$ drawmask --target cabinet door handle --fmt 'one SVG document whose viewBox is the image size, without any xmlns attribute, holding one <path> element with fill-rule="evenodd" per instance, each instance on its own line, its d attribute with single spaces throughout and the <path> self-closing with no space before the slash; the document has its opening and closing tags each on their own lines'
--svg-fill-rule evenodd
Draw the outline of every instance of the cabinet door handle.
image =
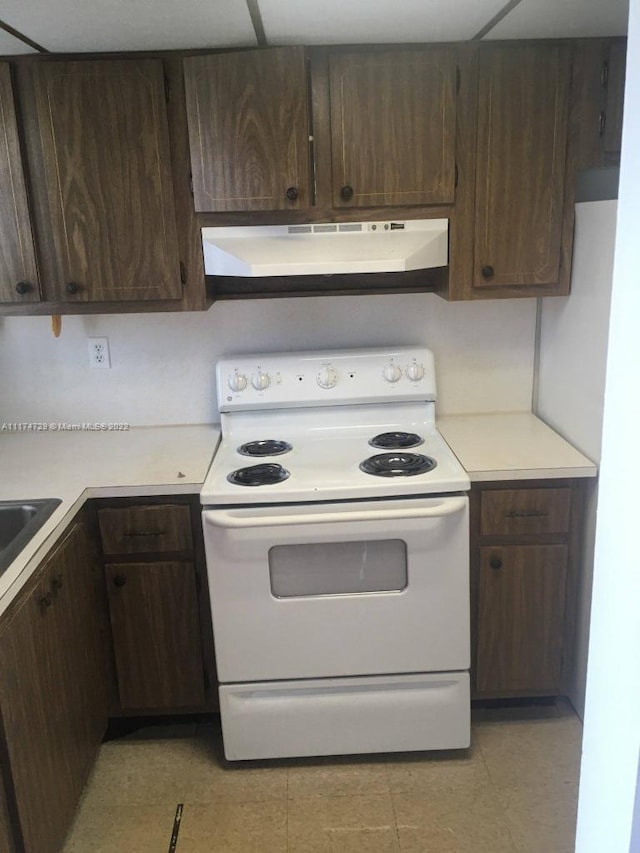
<svg viewBox="0 0 640 853">
<path fill-rule="evenodd" d="M 125 537 L 133 537 L 144 536 L 148 537 L 153 536 L 160 536 L 165 535 L 166 531 L 162 530 L 153 530 L 149 531 L 126 531 L 124 534 Z"/>
<path fill-rule="evenodd" d="M 67 282 L 65 289 L 68 294 L 73 295 L 77 294 L 80 289 L 80 285 L 75 282 Z"/>
<path fill-rule="evenodd" d="M 27 294 L 33 290 L 33 286 L 30 282 L 24 281 L 19 281 L 15 287 L 16 292 L 21 295 Z"/>
<path fill-rule="evenodd" d="M 502 568 L 503 564 L 502 559 L 496 556 L 490 557 L 489 566 L 494 570 L 498 570 Z"/>
<path fill-rule="evenodd" d="M 353 187 L 346 185 L 341 188 L 340 194 L 342 201 L 349 201 L 353 198 L 354 192 Z"/>
<path fill-rule="evenodd" d="M 45 608 L 50 607 L 53 602 L 53 598 L 51 593 L 46 593 L 39 598 L 39 603 Z"/>
<path fill-rule="evenodd" d="M 606 127 L 606 112 L 602 110 L 599 114 L 598 122 L 599 130 L 599 136 L 602 137 L 604 136 Z"/>
<path fill-rule="evenodd" d="M 298 197 L 298 188 L 294 186 L 289 186 L 286 191 L 286 197 L 291 201 L 295 201 Z"/>
<path fill-rule="evenodd" d="M 126 583 L 126 577 L 123 575 L 115 575 L 113 578 L 113 582 L 116 587 L 122 587 L 127 584 Z"/>
<path fill-rule="evenodd" d="M 545 518 L 549 516 L 547 512 L 538 510 L 526 511 L 511 510 L 511 511 L 505 513 L 505 518 Z"/>
<path fill-rule="evenodd" d="M 482 267 L 481 272 L 483 278 L 488 279 L 492 278 L 495 273 L 494 267 L 490 265 L 486 265 Z"/>
</svg>

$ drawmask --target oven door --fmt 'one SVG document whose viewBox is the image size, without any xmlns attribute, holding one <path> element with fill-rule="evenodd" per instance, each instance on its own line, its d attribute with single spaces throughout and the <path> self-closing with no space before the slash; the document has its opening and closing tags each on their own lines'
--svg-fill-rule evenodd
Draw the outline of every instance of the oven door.
<svg viewBox="0 0 640 853">
<path fill-rule="evenodd" d="M 468 498 L 451 495 L 407 500 L 251 508 L 204 509 L 203 519 L 219 681 L 226 683 L 365 675 L 461 671 L 469 669 L 469 575 Z"/>
</svg>

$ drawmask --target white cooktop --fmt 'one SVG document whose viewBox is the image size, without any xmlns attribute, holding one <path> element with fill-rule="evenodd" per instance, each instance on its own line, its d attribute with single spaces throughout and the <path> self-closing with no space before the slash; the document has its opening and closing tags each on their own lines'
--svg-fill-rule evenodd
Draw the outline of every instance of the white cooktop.
<svg viewBox="0 0 640 853">
<path fill-rule="evenodd" d="M 386 348 L 249 355 L 227 357 L 217 364 L 218 402 L 221 415 L 222 441 L 200 494 L 203 505 L 229 505 L 387 498 L 463 491 L 469 488 L 468 475 L 435 427 L 436 378 L 432 352 L 423 347 Z M 366 458 L 383 453 L 421 454 L 436 461 L 433 470 L 407 476 L 379 476 L 362 471 L 359 466 Z M 244 485 L 228 481 L 229 475 L 240 469 L 266 464 L 283 466 L 287 478 L 268 485 Z M 418 447 L 374 448 L 369 443 L 377 434 L 391 432 L 416 433 L 422 440 Z M 277 455 L 253 457 L 238 452 L 246 442 L 274 440 L 291 444 L 291 451 Z"/>
<path fill-rule="evenodd" d="M 359 406 L 278 412 L 246 413 L 244 417 L 235 416 L 222 441 L 202 489 L 200 502 L 211 505 L 226 505 L 321 501 L 419 495 L 469 490 L 469 477 L 431 421 L 429 403 L 389 406 Z M 436 467 L 425 473 L 411 476 L 379 477 L 359 470 L 359 464 L 368 457 L 388 451 L 370 446 L 368 441 L 380 432 L 412 431 L 425 439 L 421 445 L 397 452 L 425 454 L 436 461 Z M 271 485 L 243 486 L 229 482 L 227 477 L 233 470 L 262 463 L 278 463 L 290 473 L 287 479 Z M 247 441 L 274 439 L 288 442 L 292 447 L 290 453 L 254 458 L 240 454 L 237 449 Z"/>
</svg>

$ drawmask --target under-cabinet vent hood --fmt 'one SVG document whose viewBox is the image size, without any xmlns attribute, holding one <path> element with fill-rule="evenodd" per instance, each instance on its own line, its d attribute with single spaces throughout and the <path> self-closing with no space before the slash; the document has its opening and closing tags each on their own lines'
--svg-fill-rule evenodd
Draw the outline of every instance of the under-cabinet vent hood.
<svg viewBox="0 0 640 853">
<path fill-rule="evenodd" d="M 235 227 L 205 227 L 202 231 L 206 275 L 248 277 L 345 274 L 405 271 L 446 266 L 448 262 L 448 219 L 443 219 L 416 220 Z"/>
</svg>

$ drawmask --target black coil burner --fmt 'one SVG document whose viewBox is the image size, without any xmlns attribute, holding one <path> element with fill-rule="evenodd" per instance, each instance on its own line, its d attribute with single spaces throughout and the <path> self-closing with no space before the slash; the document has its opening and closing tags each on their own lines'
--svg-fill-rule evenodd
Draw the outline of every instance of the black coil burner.
<svg viewBox="0 0 640 853">
<path fill-rule="evenodd" d="M 286 441 L 269 439 L 271 440 L 263 440 L 253 441 L 243 444 L 238 448 L 237 452 L 242 455 L 256 457 L 279 455 L 287 453 L 291 451 L 293 447 Z"/>
<path fill-rule="evenodd" d="M 409 453 L 385 453 L 372 456 L 360 463 L 360 470 L 368 474 L 385 477 L 414 476 L 428 472 L 436 468 L 436 461 L 430 457 L 421 454 Z"/>
<path fill-rule="evenodd" d="M 280 465 L 276 463 L 264 463 L 239 469 L 232 472 L 227 476 L 227 480 L 233 484 L 245 486 L 257 486 L 274 484 L 285 480 L 290 476 L 289 472 Z"/>
<path fill-rule="evenodd" d="M 396 449 L 403 449 L 420 446 L 424 441 L 418 434 L 399 431 L 392 432 L 387 432 L 377 435 L 369 441 L 369 445 L 376 448 L 391 450 Z"/>
</svg>

